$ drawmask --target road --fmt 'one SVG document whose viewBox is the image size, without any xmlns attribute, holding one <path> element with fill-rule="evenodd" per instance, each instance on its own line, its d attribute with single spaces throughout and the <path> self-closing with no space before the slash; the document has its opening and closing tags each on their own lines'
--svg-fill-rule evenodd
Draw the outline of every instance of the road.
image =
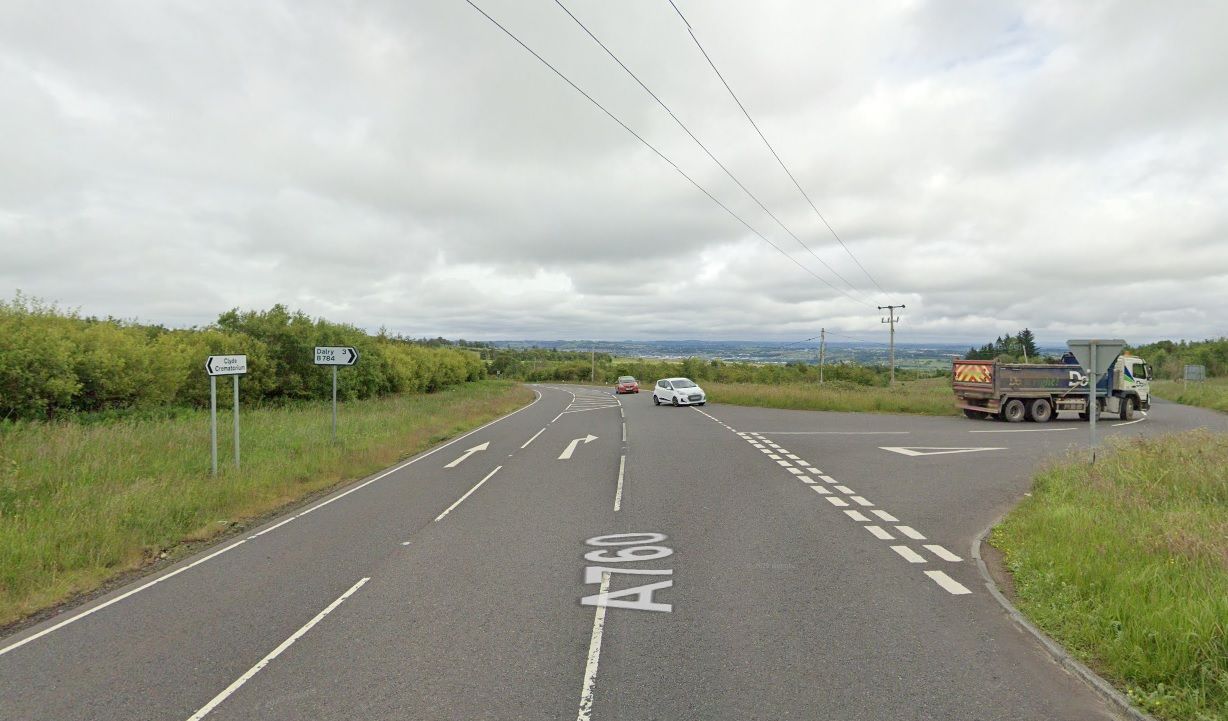
<svg viewBox="0 0 1228 721">
<path fill-rule="evenodd" d="M 698 408 L 653 407 L 649 394 L 614 397 L 605 389 L 537 386 L 538 399 L 523 410 L 130 585 L 0 641 L 0 719 L 916 719 L 1109 719 L 1112 712 L 1088 687 L 1059 668 L 993 601 L 968 554 L 973 538 L 1021 495 L 1040 459 L 1086 440 L 1085 422 L 1011 425 L 955 419 L 798 412 L 715 405 Z M 1101 423 L 1104 434 L 1132 437 L 1202 426 L 1228 429 L 1221 415 L 1164 403 L 1138 424 Z"/>
</svg>

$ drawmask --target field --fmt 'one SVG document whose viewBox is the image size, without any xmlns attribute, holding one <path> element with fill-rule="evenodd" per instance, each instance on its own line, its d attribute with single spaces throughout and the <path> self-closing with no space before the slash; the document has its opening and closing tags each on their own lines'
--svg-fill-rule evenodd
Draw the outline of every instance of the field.
<svg viewBox="0 0 1228 721">
<path fill-rule="evenodd" d="M 1202 407 L 1228 413 L 1228 378 L 1213 378 L 1206 381 L 1185 383 L 1178 381 L 1154 380 L 1151 388 L 1157 397 L 1188 405 Z"/>
<path fill-rule="evenodd" d="M 115 574 L 143 566 L 186 541 L 209 539 L 235 525 L 316 492 L 368 474 L 526 404 L 533 396 L 529 389 L 506 382 L 485 381 L 460 385 L 434 394 L 410 394 L 344 403 L 339 410 L 339 443 L 330 441 L 330 404 L 313 402 L 241 412 L 242 470 L 232 470 L 231 415 L 219 412 L 219 478 L 209 475 L 208 411 L 186 410 L 163 417 L 90 424 L 25 422 L 0 424 L 0 626 L 95 587 Z"/>
<path fill-rule="evenodd" d="M 1228 435 L 1197 432 L 1183 435 L 1117 442 L 1093 467 L 1076 457 L 1052 465 L 1038 476 L 1032 493 L 991 535 L 991 543 L 1002 550 L 1013 577 L 1021 610 L 1070 651 L 1125 690 L 1138 705 L 1161 718 L 1203 721 L 1228 721 Z"/>
<path fill-rule="evenodd" d="M 880 413 L 899 413 L 929 415 L 958 415 L 948 378 L 930 378 L 897 382 L 895 387 L 868 386 L 842 382 L 791 384 L 724 383 L 701 382 L 711 402 L 784 409 Z"/>
</svg>

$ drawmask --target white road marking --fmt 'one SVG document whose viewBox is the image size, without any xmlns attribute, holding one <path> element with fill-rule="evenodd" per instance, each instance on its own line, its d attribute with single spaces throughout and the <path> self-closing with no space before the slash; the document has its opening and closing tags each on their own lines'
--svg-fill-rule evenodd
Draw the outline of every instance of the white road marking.
<svg viewBox="0 0 1228 721">
<path fill-rule="evenodd" d="M 543 433 L 546 428 L 544 427 L 531 437 L 526 443 L 521 446 L 521 449 L 524 449 Z"/>
<path fill-rule="evenodd" d="M 756 448 L 761 448 L 765 447 L 762 444 L 755 442 L 752 441 L 751 445 Z"/>
<path fill-rule="evenodd" d="M 978 447 L 974 448 L 966 447 L 959 448 L 953 447 L 879 447 L 883 450 L 911 457 L 916 457 L 977 452 L 1005 450 L 1005 448 L 995 447 Z"/>
<path fill-rule="evenodd" d="M 1062 428 L 1036 428 L 1014 429 L 969 430 L 970 433 L 1018 433 L 1041 432 L 1056 432 L 1076 430 L 1074 427 L 1066 427 Z"/>
<path fill-rule="evenodd" d="M 198 721 L 206 716 L 294 643 L 371 579 L 365 576 L 323 610 L 319 613 L 236 680 L 197 711 L 187 721 Z"/>
<path fill-rule="evenodd" d="M 925 571 L 925 575 L 929 577 L 945 590 L 954 595 L 960 595 L 971 594 L 970 590 L 950 577 L 942 571 Z"/>
<path fill-rule="evenodd" d="M 458 506 L 470 495 L 482 485 L 491 477 L 501 469 L 501 466 L 498 466 L 444 511 L 433 520 L 438 522 Z"/>
<path fill-rule="evenodd" d="M 622 424 L 622 434 L 621 438 L 622 442 L 626 442 L 627 438 L 627 427 L 625 421 Z"/>
<path fill-rule="evenodd" d="M 859 496 L 851 496 L 851 500 L 864 507 L 869 507 L 875 505 L 863 497 Z"/>
<path fill-rule="evenodd" d="M 846 510 L 844 511 L 852 520 L 859 522 L 868 522 L 871 520 L 859 511 L 855 510 Z"/>
<path fill-rule="evenodd" d="M 925 559 L 907 546 L 899 545 L 894 545 L 890 548 L 898 553 L 898 554 L 911 563 L 926 563 Z"/>
<path fill-rule="evenodd" d="M 837 496 L 826 496 L 827 500 L 836 506 L 841 507 L 848 506 L 849 504 L 841 498 Z M 824 487 L 818 486 L 813 486 L 812 488 L 822 488 Z"/>
<path fill-rule="evenodd" d="M 804 473 L 801 469 L 794 467 L 790 467 L 785 470 L 795 475 L 800 475 Z"/>
<path fill-rule="evenodd" d="M 247 537 L 247 540 L 252 540 L 276 529 L 298 518 L 296 514 L 295 516 L 291 516 L 274 525 L 264 529 L 252 535 Z"/>
<path fill-rule="evenodd" d="M 772 454 L 773 453 L 772 449 L 764 448 L 760 448 L 760 452 L 767 454 Z"/>
<path fill-rule="evenodd" d="M 614 511 L 620 511 L 621 499 L 623 488 L 626 456 L 624 455 L 620 457 L 620 462 L 616 490 L 616 494 L 614 504 Z"/>
<path fill-rule="evenodd" d="M 799 466 L 809 467 L 812 465 L 806 461 L 800 459 L 796 461 Z"/>
<path fill-rule="evenodd" d="M 790 468 L 794 465 L 790 462 L 785 460 L 777 460 L 776 462 L 782 467 Z"/>
<path fill-rule="evenodd" d="M 802 475 L 798 475 L 798 479 L 808 484 L 815 483 L 813 479 L 808 476 Z"/>
<path fill-rule="evenodd" d="M 836 485 L 835 488 L 837 490 L 848 495 L 853 495 L 855 492 L 846 486 L 842 485 Z"/>
<path fill-rule="evenodd" d="M 903 525 L 898 525 L 894 528 L 903 535 L 913 540 L 926 540 L 925 536 L 909 526 Z"/>
<path fill-rule="evenodd" d="M 560 460 L 567 460 L 571 459 L 576 449 L 580 443 L 587 444 L 594 440 L 599 439 L 595 435 L 588 434 L 584 437 L 573 439 L 557 459 Z"/>
<path fill-rule="evenodd" d="M 1124 422 L 1112 424 L 1113 427 L 1117 427 L 1129 425 L 1142 422 L 1148 419 L 1144 418 L 1140 418 L 1135 420 Z"/>
<path fill-rule="evenodd" d="M 577 721 L 591 721 L 596 677 L 598 669 L 606 611 L 606 606 L 597 604 L 594 615 L 594 619 L 583 679 Z M 609 572 L 603 572 L 598 594 L 608 594 L 610 576 Z"/>
<path fill-rule="evenodd" d="M 893 523 L 898 522 L 898 519 L 892 515 L 886 512 L 881 510 L 876 509 L 871 512 L 884 521 Z"/>
<path fill-rule="evenodd" d="M 799 457 L 793 454 L 786 454 L 786 457 L 793 460 L 800 460 Z"/>
<path fill-rule="evenodd" d="M 485 442 L 466 450 L 460 457 L 445 465 L 444 468 L 454 468 L 466 460 L 472 455 L 480 451 L 483 451 L 489 448 L 489 442 Z"/>
<path fill-rule="evenodd" d="M 559 419 L 563 413 L 559 413 L 550 423 L 553 423 Z"/>
<path fill-rule="evenodd" d="M 890 533 L 878 526 L 874 525 L 868 525 L 863 527 L 880 540 L 894 540 L 894 537 Z"/>
<path fill-rule="evenodd" d="M 779 460 L 780 456 L 774 453 L 770 453 L 767 457 L 770 459 L 775 460 Z"/>
<path fill-rule="evenodd" d="M 400 545 L 405 546 L 409 546 L 413 542 L 409 541 L 402 541 Z"/>
<path fill-rule="evenodd" d="M 932 544 L 923 546 L 927 549 L 943 560 L 950 562 L 961 562 L 963 559 L 940 545 Z"/>
<path fill-rule="evenodd" d="M 828 483 L 834 484 L 838 482 L 833 478 L 827 475 L 820 475 L 821 479 Z"/>
<path fill-rule="evenodd" d="M 826 487 L 818 485 L 811 485 L 810 488 L 821 495 L 829 495 L 830 491 Z"/>
<path fill-rule="evenodd" d="M 767 431 L 763 435 L 907 435 L 911 433 L 906 431 Z"/>
</svg>

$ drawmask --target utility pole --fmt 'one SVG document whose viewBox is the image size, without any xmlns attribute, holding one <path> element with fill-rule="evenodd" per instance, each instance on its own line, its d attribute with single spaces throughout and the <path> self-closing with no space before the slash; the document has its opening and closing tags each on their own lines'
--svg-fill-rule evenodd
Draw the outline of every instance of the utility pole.
<svg viewBox="0 0 1228 721">
<path fill-rule="evenodd" d="M 595 344 L 590 344 L 591 356 L 591 383 L 595 383 Z"/>
<path fill-rule="evenodd" d="M 904 304 L 896 305 L 878 306 L 879 310 L 886 309 L 889 311 L 888 317 L 881 320 L 882 323 L 888 323 L 890 327 L 890 340 L 889 351 L 890 373 L 890 384 L 894 385 L 895 366 L 894 343 L 894 328 L 895 324 L 900 318 L 894 314 L 896 309 L 902 309 L 906 307 Z"/>
<path fill-rule="evenodd" d="M 820 382 L 821 386 L 824 382 L 824 361 L 825 339 L 825 328 L 821 328 L 820 344 L 819 349 Z"/>
</svg>

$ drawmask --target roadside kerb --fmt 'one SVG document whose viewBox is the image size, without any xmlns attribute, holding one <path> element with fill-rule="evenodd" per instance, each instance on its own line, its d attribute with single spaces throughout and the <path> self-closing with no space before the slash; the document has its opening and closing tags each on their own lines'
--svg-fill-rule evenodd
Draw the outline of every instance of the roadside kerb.
<svg viewBox="0 0 1228 721">
<path fill-rule="evenodd" d="M 993 529 L 1000 524 L 1013 508 L 996 517 L 974 540 L 970 549 L 984 583 L 991 595 L 1015 622 L 1033 636 L 1059 665 L 1078 676 L 1118 711 L 1134 721 L 1159 721 L 1154 717 L 1138 709 L 1117 689 L 1108 681 L 1073 657 L 1068 651 L 1033 624 L 1012 604 L 998 588 L 981 554 L 981 547 Z"/>
</svg>

